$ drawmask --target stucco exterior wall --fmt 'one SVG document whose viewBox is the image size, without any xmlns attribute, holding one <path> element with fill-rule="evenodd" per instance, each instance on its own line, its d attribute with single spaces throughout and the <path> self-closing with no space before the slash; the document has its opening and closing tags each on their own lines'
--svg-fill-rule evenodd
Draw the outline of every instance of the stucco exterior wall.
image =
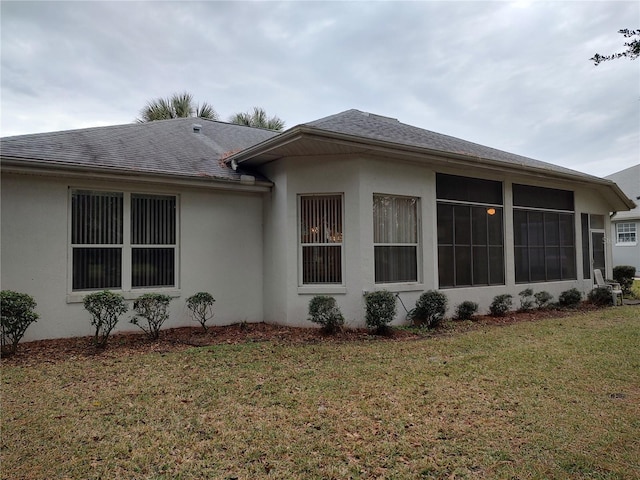
<svg viewBox="0 0 640 480">
<path fill-rule="evenodd" d="M 546 290 L 556 297 L 563 291 L 575 287 L 585 293 L 593 287 L 591 278 L 585 279 L 582 264 L 581 213 L 604 215 L 606 232 L 611 230 L 608 202 L 595 191 L 583 185 L 485 169 L 473 171 L 380 157 L 355 156 L 284 158 L 265 165 L 261 171 L 275 183 L 270 193 L 242 193 L 195 188 L 160 186 L 131 181 L 117 182 L 73 180 L 32 175 L 2 174 L 0 287 L 32 294 L 36 298 L 41 319 L 27 330 L 24 340 L 93 334 L 89 318 L 81 303 L 82 295 L 70 290 L 69 233 L 69 188 L 174 194 L 178 196 L 179 214 L 179 284 L 168 292 L 174 296 L 171 306 L 171 317 L 164 327 L 196 326 L 185 307 L 185 298 L 199 291 L 209 291 L 216 299 L 214 324 L 263 321 L 294 326 L 313 326 L 307 319 L 309 300 L 318 293 L 335 296 L 349 326 L 364 326 L 364 293 L 377 289 L 388 289 L 398 295 L 396 324 L 402 323 L 422 292 L 438 288 L 437 226 L 435 180 L 437 172 L 503 181 L 504 222 L 505 285 L 442 289 L 449 299 L 449 316 L 458 303 L 469 299 L 478 303 L 484 313 L 496 294 L 511 293 L 516 307 L 519 292 L 530 286 L 535 292 Z M 574 190 L 577 280 L 527 284 L 515 283 L 512 194 L 512 183 Z M 340 194 L 344 195 L 343 285 L 319 286 L 301 285 L 298 219 L 298 196 L 304 194 Z M 376 285 L 374 281 L 373 198 L 374 193 L 419 197 L 420 236 L 418 282 Z M 118 324 L 118 330 L 138 330 L 128 322 L 130 313 Z M 607 277 L 611 277 L 612 261 L 610 243 L 606 249 Z M 143 291 L 125 292 L 130 300 Z"/>
<path fill-rule="evenodd" d="M 309 299 L 318 294 L 327 294 L 335 297 L 348 325 L 364 326 L 364 293 L 378 289 L 386 289 L 398 294 L 398 313 L 395 323 L 403 323 L 407 317 L 403 305 L 411 310 L 422 291 L 438 288 L 437 249 L 437 232 L 435 177 L 437 172 L 503 181 L 504 191 L 504 225 L 505 285 L 442 289 L 449 299 L 449 315 L 453 314 L 455 306 L 466 299 L 479 303 L 481 312 L 486 312 L 495 295 L 508 293 L 514 296 L 514 307 L 518 306 L 518 292 L 530 287 L 536 292 L 546 290 L 557 299 L 560 293 L 574 287 L 586 294 L 593 286 L 591 278 L 585 279 L 582 268 L 581 213 L 596 214 L 605 216 L 606 228 L 610 228 L 608 204 L 598 193 L 581 185 L 496 171 L 445 168 L 381 158 L 306 158 L 286 158 L 267 165 L 265 172 L 276 184 L 270 202 L 265 205 L 266 239 L 265 260 L 270 263 L 265 268 L 266 321 L 298 326 L 311 326 L 307 320 Z M 521 183 L 543 187 L 573 190 L 575 204 L 576 280 L 524 284 L 515 282 L 512 193 L 512 183 Z M 298 272 L 299 252 L 297 205 L 297 195 L 315 193 L 344 193 L 344 286 L 301 286 Z M 407 284 L 374 284 L 373 197 L 374 193 L 413 196 L 420 198 L 420 247 L 419 282 Z M 611 275 L 612 262 L 611 251 L 606 249 L 607 275 Z"/>
<path fill-rule="evenodd" d="M 165 327 L 198 326 L 191 319 L 185 306 L 185 298 L 199 291 L 209 291 L 216 299 L 214 324 L 227 324 L 241 321 L 256 322 L 263 320 L 263 265 L 262 194 L 240 193 L 144 185 L 131 182 L 93 182 L 3 173 L 1 181 L 1 288 L 32 294 L 38 304 L 37 310 L 41 318 L 29 327 L 23 341 L 93 334 L 88 314 L 81 304 L 82 295 L 69 291 L 69 187 L 75 188 L 174 194 L 178 195 L 179 213 L 179 263 L 178 286 L 165 291 L 173 296 L 170 319 L 165 323 Z M 140 330 L 129 322 L 130 312 L 119 321 L 116 331 Z M 124 294 L 131 299 L 143 290 L 134 290 Z"/>
<path fill-rule="evenodd" d="M 636 268 L 636 276 L 640 276 L 640 242 L 636 240 L 635 244 L 631 243 L 625 243 L 617 244 L 616 222 L 611 223 L 610 237 L 612 245 L 613 261 L 613 266 L 620 266 L 624 265 L 633 266 Z M 640 236 L 640 221 L 632 219 L 628 219 L 620 222 L 621 223 L 635 223 L 636 227 L 636 237 Z"/>
</svg>

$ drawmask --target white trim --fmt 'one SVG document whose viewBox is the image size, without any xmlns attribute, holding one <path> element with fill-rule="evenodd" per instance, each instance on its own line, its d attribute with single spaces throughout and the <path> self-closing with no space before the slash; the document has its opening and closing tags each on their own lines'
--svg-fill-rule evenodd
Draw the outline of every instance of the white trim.
<svg viewBox="0 0 640 480">
<path fill-rule="evenodd" d="M 297 294 L 319 295 L 342 294 L 346 294 L 347 290 L 345 286 L 336 284 L 337 285 L 326 284 L 328 285 L 316 284 L 311 285 L 298 286 L 297 290 Z"/>
<path fill-rule="evenodd" d="M 615 222 L 615 231 L 616 241 L 615 246 L 636 246 L 638 237 L 638 230 L 636 222 Z M 632 235 L 636 239 L 629 241 L 620 240 L 621 235 Z M 625 231 L 619 231 L 622 226 L 628 227 L 632 227 Z"/>
</svg>

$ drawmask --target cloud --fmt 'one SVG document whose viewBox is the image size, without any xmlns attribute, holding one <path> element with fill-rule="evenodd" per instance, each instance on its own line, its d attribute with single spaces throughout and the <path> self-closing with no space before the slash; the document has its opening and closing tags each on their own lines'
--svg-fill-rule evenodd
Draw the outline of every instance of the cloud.
<svg viewBox="0 0 640 480">
<path fill-rule="evenodd" d="M 289 127 L 354 107 L 395 118 L 403 122 L 602 176 L 639 162 L 640 62 L 616 61 L 596 67 L 588 60 L 595 52 L 608 53 L 621 50 L 623 38 L 615 32 L 640 15 L 638 2 L 580 2 L 65 2 L 2 2 L 2 135 L 131 122 L 148 100 L 186 90 L 198 101 L 211 103 L 223 118 L 258 105 L 284 119 Z"/>
</svg>

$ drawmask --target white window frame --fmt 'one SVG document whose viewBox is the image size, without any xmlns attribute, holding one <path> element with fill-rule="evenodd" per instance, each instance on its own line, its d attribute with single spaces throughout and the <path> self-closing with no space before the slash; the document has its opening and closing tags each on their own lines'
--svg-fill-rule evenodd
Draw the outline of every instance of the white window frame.
<svg viewBox="0 0 640 480">
<path fill-rule="evenodd" d="M 306 193 L 297 195 L 297 234 L 298 256 L 298 293 L 345 293 L 345 279 L 346 275 L 345 250 L 345 208 L 344 193 L 340 192 L 329 192 L 325 193 Z M 330 242 L 303 242 L 302 207 L 302 199 L 310 197 L 340 197 L 341 231 L 341 235 L 339 239 L 335 238 Z M 340 247 L 340 261 L 341 269 L 340 282 L 332 283 L 304 283 L 304 256 L 303 249 L 307 247 Z"/>
<path fill-rule="evenodd" d="M 616 222 L 616 246 L 633 246 L 637 245 L 638 232 L 637 223 L 633 222 Z M 621 237 L 627 235 L 633 235 L 633 240 L 629 240 L 621 239 Z M 624 229 L 620 227 L 625 227 Z"/>
<path fill-rule="evenodd" d="M 373 226 L 374 230 L 373 234 L 374 256 L 374 281 L 376 285 L 394 285 L 403 284 L 414 285 L 422 282 L 421 276 L 422 272 L 420 267 L 422 263 L 421 252 L 421 211 L 420 198 L 413 196 L 378 193 L 373 193 L 373 206 L 375 206 L 377 197 L 383 197 L 412 200 L 415 200 L 415 210 L 414 214 L 415 218 L 415 242 L 408 242 L 376 243 L 375 238 L 375 232 L 377 219 L 373 215 Z M 376 247 L 414 247 L 416 252 L 416 278 L 413 280 L 397 281 L 375 281 L 375 253 Z"/>
<path fill-rule="evenodd" d="M 109 247 L 121 249 L 121 287 L 109 289 L 121 293 L 128 299 L 136 298 L 137 296 L 146 292 L 162 292 L 174 296 L 180 296 L 180 278 L 179 262 L 180 254 L 180 197 L 177 193 L 157 192 L 153 191 L 112 189 L 85 187 L 69 187 L 68 192 L 68 226 L 67 297 L 67 303 L 81 302 L 85 295 L 102 289 L 91 289 L 73 290 L 73 248 L 88 248 Z M 86 191 L 100 193 L 117 193 L 123 195 L 123 222 L 122 243 L 105 245 L 83 244 L 72 244 L 72 196 L 75 191 Z M 146 195 L 170 196 L 175 198 L 175 243 L 158 245 L 146 244 L 136 244 L 132 243 L 131 224 L 131 197 L 137 194 Z M 134 248 L 154 248 L 174 248 L 174 281 L 172 286 L 142 287 L 132 287 L 132 252 Z"/>
</svg>

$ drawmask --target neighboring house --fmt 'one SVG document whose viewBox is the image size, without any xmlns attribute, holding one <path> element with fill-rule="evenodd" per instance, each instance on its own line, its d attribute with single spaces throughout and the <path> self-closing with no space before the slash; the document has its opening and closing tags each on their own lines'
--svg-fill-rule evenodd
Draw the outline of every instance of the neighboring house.
<svg viewBox="0 0 640 480">
<path fill-rule="evenodd" d="M 640 206 L 636 206 L 635 208 L 629 211 L 624 211 L 616 212 L 611 218 L 611 230 L 610 243 L 612 244 L 613 256 L 613 265 L 629 265 L 635 267 L 638 277 L 640 274 Z M 640 164 L 639 164 L 607 176 L 606 178 L 617 183 L 626 196 L 638 203 L 640 199 Z"/>
<path fill-rule="evenodd" d="M 592 258 L 601 258 L 603 269 L 611 276 L 611 249 L 601 240 L 610 226 L 609 212 L 633 209 L 636 205 L 611 181 L 406 125 L 392 119 L 351 109 L 280 133 L 201 119 L 181 119 L 3 138 L 1 146 L 2 192 L 1 287 L 28 293 L 36 298 L 41 319 L 29 328 L 24 340 L 91 334 L 89 318 L 81 303 L 85 293 L 106 287 L 123 293 L 128 300 L 148 291 L 169 293 L 174 299 L 167 327 L 193 325 L 185 308 L 185 298 L 198 291 L 209 291 L 216 299 L 216 321 L 222 324 L 246 321 L 308 326 L 308 303 L 314 294 L 334 295 L 350 326 L 364 326 L 363 293 L 378 289 L 394 291 L 409 309 L 424 290 L 439 289 L 448 295 L 451 309 L 464 300 L 477 301 L 485 312 L 495 295 L 507 292 L 515 296 L 527 287 L 557 295 L 573 286 L 586 294 L 592 287 Z M 400 305 L 396 323 L 404 322 L 405 313 Z M 124 320 L 117 326 L 122 330 L 135 328 Z"/>
</svg>

